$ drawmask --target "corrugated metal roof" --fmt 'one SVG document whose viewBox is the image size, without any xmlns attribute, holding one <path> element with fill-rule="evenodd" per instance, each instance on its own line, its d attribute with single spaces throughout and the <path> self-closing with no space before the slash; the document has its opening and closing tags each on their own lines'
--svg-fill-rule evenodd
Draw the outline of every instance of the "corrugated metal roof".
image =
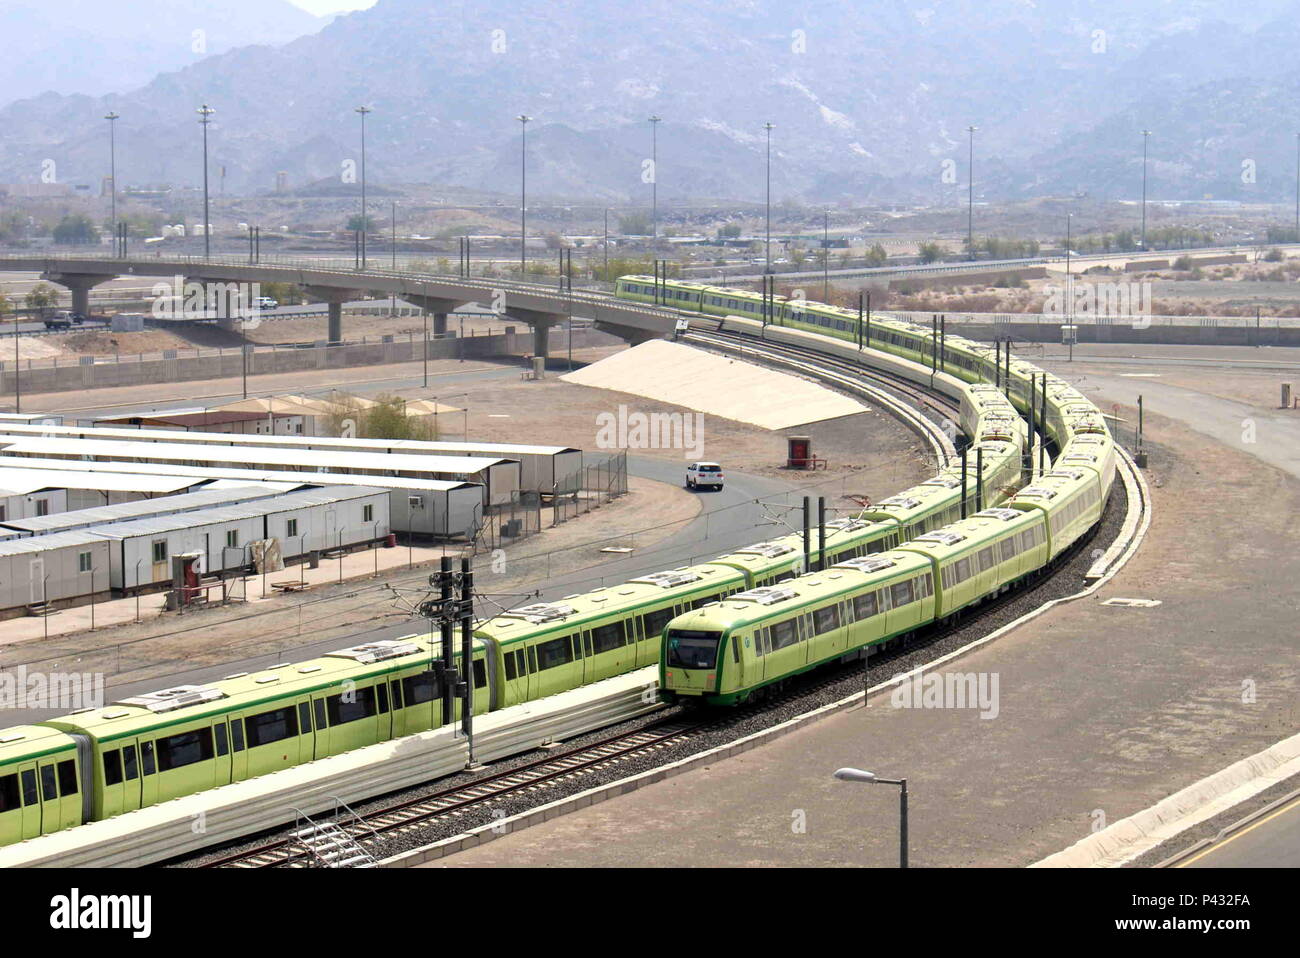
<svg viewBox="0 0 1300 958">
<path fill-rule="evenodd" d="M 374 495 L 388 495 L 386 490 L 375 488 L 338 486 L 314 490 L 306 490 L 272 498 L 242 503 L 226 507 L 119 522 L 93 527 L 90 531 L 105 538 L 122 539 L 145 535 L 240 521 L 308 507 L 361 499 Z M 50 537 L 37 537 L 42 540 Z"/>
<path fill-rule="evenodd" d="M 476 487 L 480 484 L 459 480 L 417 479 L 404 477 L 364 476 L 345 473 L 331 473 L 166 465 L 153 463 L 46 459 L 31 457 L 11 457 L 7 459 L 0 452 L 0 469 L 11 463 L 21 468 L 35 470 L 73 470 L 96 474 L 123 474 L 190 478 L 193 485 L 205 479 L 225 479 L 310 484 L 375 485 L 386 488 L 437 491 Z"/>
<path fill-rule="evenodd" d="M 77 530 L 49 534 L 50 535 L 21 538 L 0 542 L 0 557 L 51 551 L 59 548 L 102 544 L 104 539 L 88 530 Z"/>
<path fill-rule="evenodd" d="M 194 485 L 200 480 L 183 477 L 125 473 L 113 473 L 101 474 L 79 469 L 77 462 L 63 461 L 64 469 L 22 468 L 22 460 L 0 458 L 0 485 L 15 490 L 14 494 L 25 495 L 47 488 L 64 489 L 86 489 L 149 493 L 174 493 Z"/>
<path fill-rule="evenodd" d="M 453 454 L 508 458 L 512 455 L 553 455 L 582 451 L 575 448 L 547 445 L 457 441 L 320 437 L 312 436 L 282 436 L 210 432 L 199 432 L 160 428 L 42 426 L 7 426 L 0 422 L 0 433 L 24 436 L 38 436 L 72 438 L 97 436 L 105 440 L 180 442 L 207 445 L 232 444 L 236 445 L 350 449 L 355 450 L 397 448 L 434 453 L 444 452 Z M 142 413 L 137 417 L 145 420 L 178 417 L 180 412 L 171 411 L 164 413 Z M 196 410 L 186 410 L 185 414 L 195 415 Z"/>
<path fill-rule="evenodd" d="M 239 487 L 223 489 L 205 489 L 196 492 L 78 510 L 50 515 L 11 520 L 0 524 L 8 528 L 35 533 L 49 532 L 72 527 L 81 527 L 128 520 L 133 518 L 174 513 L 183 513 L 214 506 L 267 498 L 276 495 L 275 491 L 262 488 Z"/>
<path fill-rule="evenodd" d="M 184 462 L 240 463 L 267 466 L 305 466 L 361 470 L 369 469 L 466 475 L 478 474 L 493 466 L 517 461 L 504 458 L 453 457 L 314 450 L 280 447 L 255 448 L 250 446 L 29 437 L 23 437 L 9 444 L 5 454 L 30 454 L 135 458 L 153 461 L 177 460 Z"/>
</svg>

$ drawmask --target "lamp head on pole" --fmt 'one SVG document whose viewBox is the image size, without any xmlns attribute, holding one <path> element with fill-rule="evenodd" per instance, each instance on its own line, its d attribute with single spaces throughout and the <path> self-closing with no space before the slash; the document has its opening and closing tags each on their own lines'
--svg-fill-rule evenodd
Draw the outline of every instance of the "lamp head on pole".
<svg viewBox="0 0 1300 958">
<path fill-rule="evenodd" d="M 204 125 L 210 123 L 209 117 L 216 112 L 214 109 L 205 104 L 195 111 L 201 116 L 199 122 Z"/>
<path fill-rule="evenodd" d="M 113 111 L 110 111 L 104 118 L 110 121 L 114 121 L 120 118 L 120 115 Z"/>
<path fill-rule="evenodd" d="M 834 773 L 834 778 L 843 781 L 862 783 L 875 783 L 879 780 L 873 772 L 848 767 L 837 769 Z"/>
</svg>

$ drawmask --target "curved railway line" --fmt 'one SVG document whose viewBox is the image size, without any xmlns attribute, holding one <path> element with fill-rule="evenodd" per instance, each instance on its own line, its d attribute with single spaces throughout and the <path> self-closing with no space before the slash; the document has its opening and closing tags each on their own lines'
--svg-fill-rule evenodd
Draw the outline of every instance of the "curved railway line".
<svg viewBox="0 0 1300 958">
<path fill-rule="evenodd" d="M 1124 495 L 1117 495 L 1107 517 L 1026 586 L 988 599 L 970 613 L 933 626 L 919 634 L 891 642 L 864 670 L 853 664 L 811 674 L 761 700 L 722 712 L 701 716 L 693 708 L 673 708 L 672 713 L 618 734 L 599 737 L 564 751 L 494 771 L 476 779 L 375 807 L 338 823 L 347 838 L 367 853 L 387 854 L 399 843 L 473 819 L 475 823 L 501 818 L 503 802 L 533 807 L 553 801 L 559 792 L 580 792 L 593 776 L 617 774 L 619 766 L 638 758 L 638 771 L 672 762 L 708 732 L 727 740 L 750 734 L 754 717 L 805 713 L 825 704 L 824 691 L 841 697 L 855 681 L 869 687 L 871 675 L 879 676 L 883 666 L 917 667 L 986 639 L 973 633 L 1002 613 L 1013 612 L 1012 622 L 1088 592 L 1062 592 L 1025 611 L 1052 576 L 1073 565 L 1080 574 L 1092 560 L 1083 554 L 1102 531 L 1121 533 L 1117 519 Z M 884 371 L 863 368 L 792 345 L 756 342 L 742 336 L 693 333 L 688 338 L 703 345 L 797 370 L 855 394 L 887 399 L 880 388 L 864 388 L 861 378 L 871 379 L 948 419 L 959 404 Z M 186 861 L 200 868 L 303 868 L 330 864 L 312 853 L 295 829 L 219 857 L 192 856 Z M 941 463 L 948 457 L 941 448 L 948 435 L 930 419 L 893 400 L 887 403 L 938 448 Z M 1125 511 L 1143 514 L 1148 506 L 1139 486 L 1138 501 Z M 1132 516 L 1125 516 L 1125 529 L 1132 525 Z M 1125 458 L 1122 469 L 1132 468 Z"/>
</svg>

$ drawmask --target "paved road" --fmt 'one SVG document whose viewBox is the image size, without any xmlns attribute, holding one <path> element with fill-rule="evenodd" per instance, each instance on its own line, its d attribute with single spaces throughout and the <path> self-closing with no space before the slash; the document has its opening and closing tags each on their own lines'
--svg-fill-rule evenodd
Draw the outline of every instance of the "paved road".
<svg viewBox="0 0 1300 958">
<path fill-rule="evenodd" d="M 1283 868 L 1300 868 L 1300 795 L 1294 800 L 1183 863 L 1180 867 L 1203 868 L 1278 867 Z"/>
</svg>

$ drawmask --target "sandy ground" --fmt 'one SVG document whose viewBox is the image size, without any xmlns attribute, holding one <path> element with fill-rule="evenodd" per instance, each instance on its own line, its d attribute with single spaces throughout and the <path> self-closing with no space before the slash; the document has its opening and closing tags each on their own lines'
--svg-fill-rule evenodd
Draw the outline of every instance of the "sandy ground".
<svg viewBox="0 0 1300 958">
<path fill-rule="evenodd" d="M 830 779 L 833 769 L 847 763 L 908 778 L 911 795 L 911 849 L 915 866 L 1024 866 L 1142 808 L 1293 733 L 1300 722 L 1300 651 L 1293 626 L 1300 600 L 1291 584 L 1300 576 L 1300 480 L 1160 415 L 1148 420 L 1155 519 L 1140 555 L 1094 597 L 1063 606 L 961 660 L 954 670 L 1001 676 L 998 717 L 982 721 L 973 710 L 892 708 L 888 694 L 763 747 L 454 856 L 447 865 L 650 866 L 895 865 L 897 850 L 897 791 L 849 787 Z M 1107 607 L 1100 602 L 1113 597 L 1154 598 L 1162 604 L 1150 609 Z"/>
</svg>

